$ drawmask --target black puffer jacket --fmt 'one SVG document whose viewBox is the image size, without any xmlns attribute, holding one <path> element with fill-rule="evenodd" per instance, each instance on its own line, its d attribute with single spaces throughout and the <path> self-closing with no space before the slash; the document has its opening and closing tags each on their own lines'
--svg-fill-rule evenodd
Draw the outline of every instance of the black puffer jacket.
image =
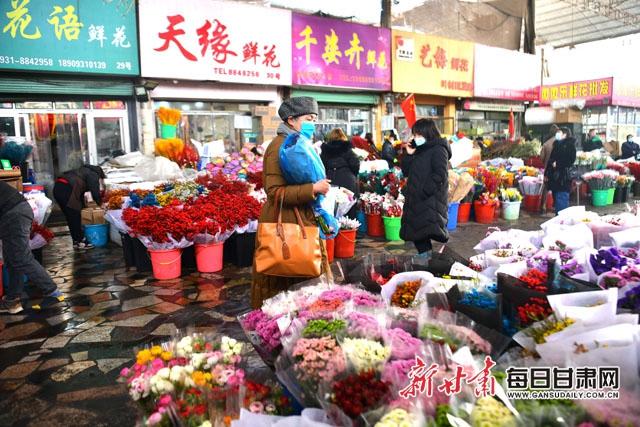
<svg viewBox="0 0 640 427">
<path fill-rule="evenodd" d="M 326 169 L 327 179 L 331 180 L 331 186 L 343 187 L 355 193 L 356 200 L 359 195 L 358 177 L 360 162 L 358 158 L 352 150 L 353 146 L 351 142 L 343 141 L 328 141 L 322 145 L 322 149 L 321 158 Z M 349 212 L 347 216 L 355 219 L 356 211 L 355 205 Z"/>
<path fill-rule="evenodd" d="M 575 162 L 576 158 L 576 142 L 573 136 L 560 141 L 554 141 L 553 149 L 545 170 L 545 177 L 548 187 L 551 191 L 562 192 L 570 192 L 571 188 L 571 169 Z"/>
<path fill-rule="evenodd" d="M 390 141 L 386 140 L 383 144 L 381 152 L 381 156 L 383 160 L 387 161 L 390 170 L 394 168 L 395 164 L 396 152 L 393 145 Z"/>
<path fill-rule="evenodd" d="M 447 230 L 448 214 L 448 163 L 451 156 L 451 150 L 446 140 L 442 139 L 434 142 L 428 142 L 418 148 L 413 155 L 405 155 L 402 160 L 402 171 L 409 179 L 404 190 L 405 200 L 400 237 L 406 241 L 420 241 L 428 239 L 444 243 L 448 241 L 449 235 Z"/>
</svg>

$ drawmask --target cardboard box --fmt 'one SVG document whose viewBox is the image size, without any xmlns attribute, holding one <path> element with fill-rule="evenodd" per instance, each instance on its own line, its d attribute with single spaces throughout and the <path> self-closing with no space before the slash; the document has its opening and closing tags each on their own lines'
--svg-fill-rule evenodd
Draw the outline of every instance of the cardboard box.
<svg viewBox="0 0 640 427">
<path fill-rule="evenodd" d="M 569 108 L 562 108 L 564 109 L 555 110 L 555 118 L 554 122 L 559 124 L 572 123 L 582 123 L 582 113 L 580 110 Z"/>
<path fill-rule="evenodd" d="M 86 225 L 105 224 L 105 212 L 103 209 L 95 207 L 90 207 L 82 209 L 81 214 L 81 221 L 82 225 Z"/>
</svg>

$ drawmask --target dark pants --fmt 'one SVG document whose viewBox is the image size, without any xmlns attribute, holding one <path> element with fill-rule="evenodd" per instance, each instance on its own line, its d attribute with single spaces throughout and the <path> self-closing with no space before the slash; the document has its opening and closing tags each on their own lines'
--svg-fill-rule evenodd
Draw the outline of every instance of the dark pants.
<svg viewBox="0 0 640 427">
<path fill-rule="evenodd" d="M 561 211 L 569 207 L 570 203 L 570 193 L 565 191 L 554 191 L 553 194 L 555 213 L 557 214 Z"/>
<path fill-rule="evenodd" d="M 53 194 L 56 201 L 63 212 L 74 244 L 83 241 L 84 237 L 81 221 L 81 212 L 77 210 L 70 208 L 67 206 L 72 193 L 73 187 L 67 183 L 56 182 L 54 186 Z"/>
<path fill-rule="evenodd" d="M 20 298 L 24 284 L 24 275 L 45 294 L 53 292 L 57 287 L 41 264 L 36 261 L 29 247 L 30 233 L 33 220 L 33 213 L 29 204 L 24 201 L 7 212 L 0 217 L 0 239 L 2 243 L 3 261 L 8 270 L 10 279 L 7 287 L 6 298 L 11 299 Z"/>
<path fill-rule="evenodd" d="M 414 244 L 419 254 L 427 252 L 432 250 L 432 244 L 430 239 L 426 239 L 426 240 L 415 241 Z"/>
</svg>

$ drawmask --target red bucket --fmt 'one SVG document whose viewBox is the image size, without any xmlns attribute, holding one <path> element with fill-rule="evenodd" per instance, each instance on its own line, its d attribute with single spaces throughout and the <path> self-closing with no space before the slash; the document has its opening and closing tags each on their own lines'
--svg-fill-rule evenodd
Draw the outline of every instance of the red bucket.
<svg viewBox="0 0 640 427">
<path fill-rule="evenodd" d="M 470 203 L 460 203 L 458 210 L 458 223 L 465 223 L 469 222 L 470 218 L 471 208 L 472 204 Z"/>
<path fill-rule="evenodd" d="M 154 277 L 158 280 L 169 280 L 179 278 L 181 275 L 181 257 L 182 249 L 154 250 L 149 249 Z"/>
<path fill-rule="evenodd" d="M 497 201 L 496 205 L 494 207 L 494 220 L 499 220 L 501 217 L 501 206 L 500 201 Z"/>
<path fill-rule="evenodd" d="M 334 261 L 335 247 L 335 239 L 326 239 L 325 242 L 326 249 L 328 258 L 328 260 L 330 263 Z"/>
<path fill-rule="evenodd" d="M 382 216 L 381 214 L 366 214 L 367 222 L 367 234 L 372 237 L 384 237 L 384 228 Z"/>
<path fill-rule="evenodd" d="M 480 201 L 474 202 L 474 207 L 476 222 L 483 224 L 490 224 L 493 222 L 495 214 L 495 205 L 483 205 Z"/>
<path fill-rule="evenodd" d="M 223 251 L 224 245 L 223 241 L 218 243 L 204 244 L 195 244 L 195 253 L 197 270 L 202 273 L 213 273 L 221 271 L 223 268 Z"/>
<path fill-rule="evenodd" d="M 531 213 L 535 213 L 539 212 L 541 204 L 541 195 L 524 195 L 523 206 L 524 210 Z"/>
<path fill-rule="evenodd" d="M 551 191 L 550 190 L 547 194 L 546 203 L 546 207 L 547 211 L 553 211 L 554 209 L 554 202 L 553 195 Z"/>
<path fill-rule="evenodd" d="M 341 230 L 335 239 L 335 256 L 338 258 L 350 258 L 354 256 L 355 252 L 356 240 L 356 236 L 357 230 Z"/>
</svg>

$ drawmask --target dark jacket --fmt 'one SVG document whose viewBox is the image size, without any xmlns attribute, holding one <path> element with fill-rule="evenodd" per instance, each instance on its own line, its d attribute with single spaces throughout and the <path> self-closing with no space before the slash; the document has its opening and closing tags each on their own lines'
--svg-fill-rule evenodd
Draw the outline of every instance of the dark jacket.
<svg viewBox="0 0 640 427">
<path fill-rule="evenodd" d="M 447 230 L 448 214 L 448 162 L 451 157 L 451 150 L 446 140 L 442 139 L 434 142 L 428 142 L 418 148 L 413 155 L 405 155 L 402 159 L 402 168 L 404 175 L 408 177 L 407 185 L 403 191 L 406 199 L 403 212 L 400 236 L 405 241 L 419 241 L 429 239 L 444 243 L 448 241 L 449 235 Z"/>
<path fill-rule="evenodd" d="M 20 192 L 10 185 L 5 182 L 0 181 L 0 217 L 19 204 L 25 201 L 25 199 Z"/>
<path fill-rule="evenodd" d="M 321 158 L 326 170 L 327 177 L 333 186 L 338 186 L 346 188 L 351 191 L 357 196 L 359 195 L 358 182 L 357 178 L 359 171 L 360 163 L 358 158 L 352 150 L 353 146 L 350 142 L 340 141 L 328 141 L 322 145 L 322 149 Z"/>
<path fill-rule="evenodd" d="M 639 153 L 640 155 L 640 145 L 632 141 L 627 141 L 622 144 L 622 149 L 621 147 L 622 152 L 621 159 L 635 158 Z"/>
<path fill-rule="evenodd" d="M 100 167 L 91 165 L 85 165 L 76 170 L 65 172 L 62 177 L 67 180 L 72 187 L 72 193 L 66 207 L 76 210 L 82 210 L 84 203 L 84 193 L 90 191 L 94 200 L 98 205 L 101 203 L 100 184 L 100 179 L 105 177 L 104 173 Z"/>
<path fill-rule="evenodd" d="M 382 160 L 386 160 L 389 166 L 389 169 L 393 169 L 395 163 L 396 153 L 392 143 L 386 139 L 382 146 L 381 155 Z"/>
<path fill-rule="evenodd" d="M 584 142 L 582 147 L 583 151 L 587 152 L 603 148 L 603 144 L 600 138 L 596 136 L 592 137 L 594 138 L 589 139 L 587 138 Z"/>
<path fill-rule="evenodd" d="M 570 137 L 560 141 L 555 141 L 548 163 L 548 166 L 545 170 L 545 177 L 548 184 L 548 188 L 552 191 L 565 192 L 569 192 L 571 188 L 571 179 L 570 170 L 574 165 L 576 158 L 576 142 L 574 138 Z"/>
</svg>

